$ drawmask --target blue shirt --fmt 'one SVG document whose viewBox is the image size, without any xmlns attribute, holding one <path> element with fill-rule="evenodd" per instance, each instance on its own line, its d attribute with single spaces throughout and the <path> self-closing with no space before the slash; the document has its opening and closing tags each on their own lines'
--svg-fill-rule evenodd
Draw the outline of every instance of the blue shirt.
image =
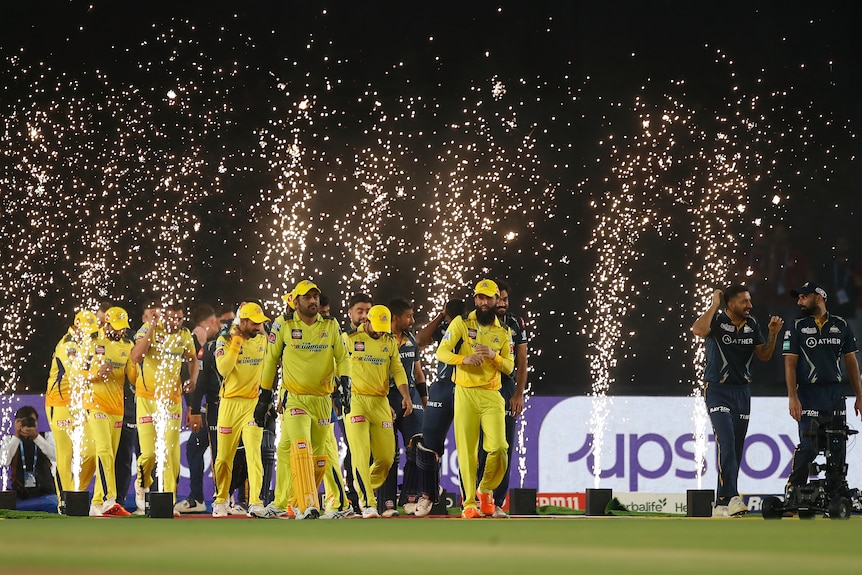
<svg viewBox="0 0 862 575">
<path fill-rule="evenodd" d="M 818 326 L 815 318 L 810 316 L 796 319 L 785 332 L 783 343 L 783 355 L 799 355 L 796 372 L 797 384 L 827 384 L 843 382 L 845 378 L 840 366 L 840 359 L 843 355 L 859 351 L 856 339 L 846 320 L 839 316 L 828 314 L 823 326 Z"/>
<path fill-rule="evenodd" d="M 751 375 L 750 368 L 756 346 L 766 343 L 756 320 L 752 317 L 748 317 L 740 327 L 735 325 L 724 309 L 714 315 L 710 325 L 710 332 L 706 339 L 706 366 L 704 378 L 706 382 L 736 385 L 747 385 L 751 383 Z"/>
<path fill-rule="evenodd" d="M 414 335 L 409 332 L 404 332 L 406 338 L 399 347 L 399 352 L 401 361 L 407 376 L 409 387 L 415 387 L 416 383 L 415 377 L 414 366 L 415 362 L 419 359 L 419 349 Z M 395 382 L 394 378 L 390 377 L 390 387 L 395 386 Z"/>
<path fill-rule="evenodd" d="M 510 338 L 513 346 L 512 355 L 515 355 L 514 349 L 519 345 L 526 345 L 529 341 L 529 337 L 524 319 L 515 315 L 513 312 L 508 312 L 504 317 L 503 322 L 510 330 Z M 514 380 L 517 366 L 511 374 L 502 374 L 503 381 Z"/>
</svg>

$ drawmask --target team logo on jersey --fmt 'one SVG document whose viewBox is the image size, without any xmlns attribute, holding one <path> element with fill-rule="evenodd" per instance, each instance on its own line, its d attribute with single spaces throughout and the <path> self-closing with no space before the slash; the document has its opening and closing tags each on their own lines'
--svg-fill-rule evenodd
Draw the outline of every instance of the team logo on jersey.
<svg viewBox="0 0 862 575">
<path fill-rule="evenodd" d="M 753 330 L 750 326 L 746 324 L 743 328 L 743 333 L 752 333 L 753 331 Z"/>
<path fill-rule="evenodd" d="M 498 337 L 494 337 L 493 342 L 494 343 L 500 343 L 500 341 Z"/>
<path fill-rule="evenodd" d="M 477 330 L 473 328 L 468 328 L 468 337 L 471 339 L 476 339 L 477 337 Z"/>
<path fill-rule="evenodd" d="M 382 424 L 382 428 L 387 429 L 393 429 L 394 427 L 394 423 L 391 421 L 383 421 Z"/>
<path fill-rule="evenodd" d="M 442 339 L 445 341 L 447 341 L 451 340 L 451 333 L 447 331 L 444 335 Z"/>
<path fill-rule="evenodd" d="M 232 434 L 232 427 L 223 426 L 219 426 L 218 431 L 221 434 Z"/>
<path fill-rule="evenodd" d="M 101 420 L 107 420 L 108 418 L 107 414 L 99 412 L 95 412 L 93 415 L 94 419 Z"/>
<path fill-rule="evenodd" d="M 727 345 L 731 344 L 733 342 L 733 338 L 730 335 L 726 334 L 722 337 L 722 342 Z"/>
<path fill-rule="evenodd" d="M 106 349 L 104 345 L 97 345 L 95 349 L 95 351 L 96 355 L 105 355 Z"/>
<path fill-rule="evenodd" d="M 77 350 L 74 348 L 67 348 L 66 353 L 67 351 L 67 356 L 70 358 L 75 358 L 77 355 Z"/>
<path fill-rule="evenodd" d="M 805 334 L 816 334 L 817 332 L 817 328 L 813 327 L 805 327 L 800 329 L 800 331 Z M 789 336 L 789 331 L 788 334 Z"/>
<path fill-rule="evenodd" d="M 365 343 L 361 341 L 355 341 L 354 344 L 354 351 L 360 351 L 360 352 L 365 350 Z"/>
<path fill-rule="evenodd" d="M 204 353 L 204 347 L 201 347 L 199 351 L 198 349 L 197 358 L 200 359 L 198 360 L 203 359 Z M 123 357 L 125 354 L 126 353 L 123 353 Z"/>
<path fill-rule="evenodd" d="M 357 415 L 355 416 L 351 416 L 350 418 L 350 422 L 353 423 L 362 423 L 366 422 L 366 419 L 364 415 Z"/>
<path fill-rule="evenodd" d="M 724 330 L 733 333 L 736 331 L 736 327 L 734 325 L 730 324 L 723 323 L 719 326 Z"/>
<path fill-rule="evenodd" d="M 153 422 L 153 418 L 151 415 L 148 415 L 138 418 L 138 423 L 141 424 L 149 424 Z"/>
<path fill-rule="evenodd" d="M 322 331 L 320 336 L 322 339 L 330 337 L 328 335 L 328 332 L 324 331 Z"/>
<path fill-rule="evenodd" d="M 817 344 L 817 339 L 813 337 L 810 337 L 805 340 L 806 346 L 810 348 L 814 348 Z"/>
<path fill-rule="evenodd" d="M 293 339 L 302 339 L 303 335 L 302 330 L 300 329 L 293 329 L 291 333 L 292 340 Z"/>
<path fill-rule="evenodd" d="M 300 408 L 291 408 L 290 413 L 291 416 L 300 416 L 307 415 L 306 411 Z"/>
<path fill-rule="evenodd" d="M 388 354 L 389 352 L 388 346 L 385 346 L 385 344 L 382 348 L 382 352 Z"/>
<path fill-rule="evenodd" d="M 830 333 L 841 333 L 841 329 L 836 326 L 831 326 L 829 332 Z"/>
<path fill-rule="evenodd" d="M 215 354 L 214 353 L 215 357 L 221 357 L 223 356 L 225 352 L 223 348 L 218 350 L 217 350 Z"/>
</svg>

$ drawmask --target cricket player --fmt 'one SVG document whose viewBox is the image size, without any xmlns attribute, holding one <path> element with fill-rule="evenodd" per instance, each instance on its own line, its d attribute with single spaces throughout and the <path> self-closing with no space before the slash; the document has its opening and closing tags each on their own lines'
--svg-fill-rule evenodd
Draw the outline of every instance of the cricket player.
<svg viewBox="0 0 862 575">
<path fill-rule="evenodd" d="M 279 362 L 281 362 L 284 411 L 281 438 L 277 449 L 276 498 L 267 509 L 267 518 L 280 516 L 292 501 L 296 519 L 319 518 L 318 485 L 325 475 L 335 473 L 343 491 L 343 481 L 336 462 L 326 455 L 328 438 L 332 433 L 332 401 L 330 397 L 336 387 L 334 378 L 339 377 L 339 385 L 347 391 L 350 385 L 350 362 L 337 321 L 318 314 L 320 289 L 311 280 L 301 280 L 292 291 L 295 311 L 279 318 L 273 324 L 269 339 L 269 348 L 264 363 L 261 385 L 262 389 L 255 413 L 256 420 L 261 421 L 272 400 L 272 389 Z M 283 484 L 289 474 L 291 484 L 290 492 L 284 489 Z"/>
<path fill-rule="evenodd" d="M 188 362 L 191 390 L 196 386 L 199 369 L 195 347 L 190 331 L 182 325 L 184 316 L 181 304 L 171 304 L 163 311 L 157 306 L 153 306 L 150 318 L 137 332 L 131 354 L 133 362 L 140 364 L 136 390 L 136 412 L 141 453 L 138 459 L 138 472 L 136 482 L 136 513 L 143 514 L 145 506 L 145 498 L 152 484 L 152 472 L 156 462 L 156 425 L 160 418 L 166 417 L 165 443 L 167 452 L 163 481 L 164 490 L 173 493 L 175 501 L 177 480 L 180 468 L 180 429 L 182 413 L 182 392 L 181 369 L 184 358 Z"/>
<path fill-rule="evenodd" d="M 58 343 L 51 361 L 51 365 L 45 398 L 45 407 L 51 431 L 55 442 L 57 462 L 56 469 L 57 478 L 58 512 L 63 513 L 65 509 L 63 491 L 79 491 L 81 486 L 73 483 L 71 464 L 72 454 L 72 440 L 69 434 L 72 430 L 73 419 L 70 409 L 73 385 L 86 385 L 87 375 L 93 348 L 93 338 L 99 328 L 96 315 L 88 310 L 81 310 L 75 316 L 73 325 Z M 88 429 L 85 425 L 82 449 L 82 468 L 78 477 L 80 483 L 84 478 L 88 484 L 95 471 L 95 455 Z"/>
<path fill-rule="evenodd" d="M 501 387 L 501 373 L 510 374 L 514 370 L 513 348 L 508 327 L 502 325 L 496 315 L 499 292 L 497 284 L 490 279 L 483 279 L 476 286 L 474 298 L 476 309 L 465 318 L 460 316 L 454 318 L 437 349 L 437 359 L 446 364 L 455 366 L 455 391 L 454 414 L 455 436 L 461 482 L 463 519 L 494 515 L 495 510 L 493 491 L 500 483 L 506 471 L 508 445 L 505 438 L 505 403 L 499 391 Z M 476 490 L 479 440 L 480 429 L 484 436 L 482 448 L 488 453 L 484 471 Z"/>
<path fill-rule="evenodd" d="M 88 376 L 90 391 L 85 397 L 85 407 L 88 412 L 88 425 L 95 447 L 98 464 L 97 472 L 90 512 L 90 516 L 130 516 L 129 512 L 117 501 L 117 485 L 115 471 L 116 456 L 123 425 L 124 405 L 124 385 L 126 380 L 135 381 L 137 374 L 136 364 L 130 361 L 132 342 L 125 337 L 129 328 L 128 313 L 121 307 L 111 307 L 104 312 L 104 326 L 94 344 L 94 353 Z"/>
<path fill-rule="evenodd" d="M 390 387 L 390 373 L 401 396 L 400 410 L 406 418 L 412 413 L 413 405 L 409 390 L 407 376 L 400 359 L 398 343 L 391 334 L 391 312 L 386 306 L 377 305 L 370 308 L 365 323 L 345 336 L 351 360 L 352 384 L 352 398 L 350 411 L 345 416 L 345 425 L 348 442 L 351 448 L 353 468 L 363 518 L 375 518 L 380 516 L 374 491 L 380 487 L 386 479 L 395 457 L 395 440 L 393 414 L 388 398 Z M 368 463 L 373 456 L 373 464 Z"/>
<path fill-rule="evenodd" d="M 212 513 L 213 517 L 226 517 L 228 513 L 228 502 L 234 458 L 241 439 L 245 447 L 249 486 L 249 500 L 248 517 L 264 517 L 265 511 L 260 497 L 263 472 L 260 446 L 262 439 L 263 429 L 255 423 L 255 410 L 259 397 L 261 377 L 267 344 L 263 323 L 269 321 L 258 303 L 246 303 L 239 309 L 239 324 L 232 327 L 228 335 L 220 335 L 216 342 L 215 360 L 217 368 L 223 379 L 220 395 L 221 399 L 218 415 L 218 447 L 214 470 L 216 493 Z"/>
</svg>

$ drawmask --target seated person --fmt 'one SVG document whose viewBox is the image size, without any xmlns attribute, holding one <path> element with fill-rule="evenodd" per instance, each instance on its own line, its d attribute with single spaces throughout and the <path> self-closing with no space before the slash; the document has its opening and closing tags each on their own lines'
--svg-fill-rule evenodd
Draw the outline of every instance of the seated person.
<svg viewBox="0 0 862 575">
<path fill-rule="evenodd" d="M 38 414 L 32 406 L 23 406 L 15 413 L 14 434 L 5 438 L 0 445 L 0 465 L 9 466 L 11 471 L 12 484 L 17 496 L 17 509 L 25 511 L 44 511 L 56 513 L 58 504 L 52 468 L 56 460 L 55 449 L 51 432 L 41 434 L 37 432 Z"/>
</svg>

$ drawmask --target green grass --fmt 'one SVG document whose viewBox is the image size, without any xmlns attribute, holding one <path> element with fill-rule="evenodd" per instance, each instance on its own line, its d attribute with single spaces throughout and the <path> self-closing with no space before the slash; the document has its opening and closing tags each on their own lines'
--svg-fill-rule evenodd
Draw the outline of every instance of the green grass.
<svg viewBox="0 0 862 575">
<path fill-rule="evenodd" d="M 213 519 L 158 520 L 143 518 L 71 518 L 56 521 L 0 520 L 3 573 L 135 573 L 261 572 L 362 573 L 415 575 L 446 570 L 456 573 L 652 573 L 805 572 L 853 572 L 859 566 L 858 542 L 862 518 L 855 517 L 847 521 L 785 519 L 781 521 L 764 521 L 758 515 L 740 519 L 650 518 L 639 517 L 510 519 L 506 520 L 414 519 L 313 521 Z"/>
</svg>

